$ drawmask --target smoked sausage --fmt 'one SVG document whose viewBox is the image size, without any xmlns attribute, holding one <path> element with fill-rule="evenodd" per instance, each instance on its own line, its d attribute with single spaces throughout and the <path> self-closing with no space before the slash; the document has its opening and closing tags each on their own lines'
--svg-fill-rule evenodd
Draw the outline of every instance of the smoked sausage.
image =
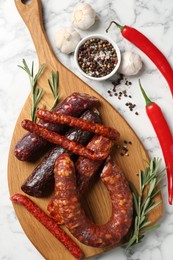
<svg viewBox="0 0 173 260">
<path fill-rule="evenodd" d="M 74 153 L 75 154 L 86 157 L 92 160 L 104 160 L 108 155 L 108 153 L 104 151 L 98 151 L 98 153 L 96 153 L 89 149 L 85 147 L 80 144 L 70 140 L 67 138 L 66 137 L 54 132 L 52 132 L 41 126 L 29 120 L 26 120 L 26 119 L 21 122 L 22 127 L 27 130 L 39 136 L 40 136 L 50 142 L 61 146 L 62 147 Z"/>
<path fill-rule="evenodd" d="M 22 190 L 27 194 L 31 196 L 38 197 L 44 197 L 48 195 L 53 191 L 54 187 L 54 176 L 53 171 L 56 158 L 65 151 L 65 149 L 59 146 L 55 146 L 41 161 L 25 181 L 21 187 Z M 72 128 L 67 131 L 65 135 L 69 140 L 72 140 L 79 143 L 83 145 L 86 145 L 93 135 L 91 132 L 85 131 L 79 130 L 81 129 Z M 101 123 L 101 119 L 98 111 L 95 107 L 93 110 L 88 110 L 83 113 L 81 117 L 81 118 L 95 122 L 100 123 Z M 71 152 L 69 156 L 72 156 Z M 73 157 L 74 159 L 74 154 Z"/>
<path fill-rule="evenodd" d="M 75 165 L 76 176 L 77 182 L 77 188 L 80 195 L 85 192 L 91 182 L 91 180 L 101 167 L 103 165 L 104 161 L 99 160 L 95 161 L 93 160 L 89 160 L 88 158 L 80 156 L 76 162 Z M 92 139 L 88 144 L 87 147 L 97 153 L 100 150 L 108 151 L 110 155 L 110 153 L 113 146 L 113 141 L 106 138 L 102 136 L 95 135 Z M 47 207 L 50 216 L 55 219 L 58 224 L 63 224 L 63 221 L 58 211 L 58 203 L 57 198 L 52 198 L 50 202 Z"/>
<path fill-rule="evenodd" d="M 72 127 L 76 127 L 81 129 L 83 130 L 90 131 L 96 134 L 101 135 L 108 138 L 113 140 L 117 140 L 118 139 L 120 135 L 118 131 L 116 129 L 102 125 L 91 122 L 88 121 L 80 118 L 76 118 L 68 115 L 58 114 L 54 112 L 49 111 L 44 109 L 41 109 L 37 111 L 37 115 L 38 117 L 43 119 L 46 121 L 53 123 L 60 124 L 64 124 Z"/>
<path fill-rule="evenodd" d="M 19 204 L 22 205 L 46 228 L 64 245 L 75 258 L 76 259 L 82 259 L 84 255 L 80 248 L 79 247 L 70 237 L 65 231 L 54 222 L 52 218 L 51 218 L 43 211 L 32 201 L 27 197 L 21 194 L 15 194 L 10 197 L 11 201 Z"/>
<path fill-rule="evenodd" d="M 34 161 L 38 159 L 38 155 L 41 155 L 42 151 L 46 150 L 50 144 L 44 139 L 38 136 L 33 133 L 27 133 L 17 142 L 14 149 L 14 153 L 16 157 L 20 160 L 25 161 Z M 77 93 L 75 92 L 65 99 L 64 101 L 57 105 L 57 106 L 53 111 L 57 113 L 74 116 L 74 117 L 78 117 L 86 110 L 90 108 L 92 108 L 99 105 L 99 101 L 97 98 L 84 93 Z M 64 129 L 64 126 L 56 124 L 45 122 L 44 120 L 40 120 L 38 124 L 50 130 L 55 132 L 62 133 Z"/>
<path fill-rule="evenodd" d="M 77 180 L 77 185 L 79 193 L 83 193 L 87 188 L 88 187 L 90 182 L 94 175 L 98 172 L 99 168 L 103 165 L 104 161 L 98 160 L 97 161 L 91 160 L 85 157 L 80 156 L 76 162 L 75 165 Z M 101 151 L 105 151 L 108 152 L 109 155 L 111 151 L 114 144 L 115 143 L 111 140 L 102 136 L 95 135 L 89 143 L 88 142 L 87 148 L 97 153 L 101 150 Z"/>
<path fill-rule="evenodd" d="M 112 215 L 110 219 L 106 224 L 100 225 L 95 224 L 90 220 L 86 216 L 84 211 L 81 207 L 79 199 L 79 194 L 77 189 L 75 171 L 74 165 L 67 153 L 60 155 L 56 161 L 54 170 L 55 180 L 56 197 L 58 201 L 58 208 L 61 215 L 66 226 L 72 234 L 75 237 L 81 242 L 89 246 L 98 247 L 106 247 L 111 246 L 119 242 L 127 233 L 130 227 L 132 222 L 133 208 L 132 195 L 127 181 L 124 174 L 118 166 L 112 161 L 110 157 L 107 159 L 104 167 L 101 174 L 101 179 L 107 188 L 109 192 L 111 198 L 112 204 Z"/>
</svg>

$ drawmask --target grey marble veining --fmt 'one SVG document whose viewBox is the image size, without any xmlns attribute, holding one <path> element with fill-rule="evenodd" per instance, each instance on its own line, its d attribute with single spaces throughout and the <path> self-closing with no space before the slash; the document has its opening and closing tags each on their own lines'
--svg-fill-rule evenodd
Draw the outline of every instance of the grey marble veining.
<svg viewBox="0 0 173 260">
<path fill-rule="evenodd" d="M 35 50 L 28 31 L 25 25 L 17 11 L 13 0 L 0 0 L 0 7 L 0 114 L 0 162 L 1 168 L 0 181 L 1 185 L 0 194 L 0 260 L 17 260 L 41 260 L 43 258 L 27 238 L 20 225 L 16 217 L 9 198 L 7 179 L 7 166 L 10 143 L 15 123 L 30 90 L 27 76 L 17 66 L 25 58 L 30 64 L 33 60 L 37 65 L 37 59 Z M 129 111 L 125 104 L 129 100 L 125 99 L 119 100 L 115 97 L 110 97 L 107 91 L 112 88 L 111 81 L 103 82 L 94 82 L 81 76 L 74 66 L 73 55 L 66 55 L 61 53 L 56 49 L 54 39 L 54 34 L 61 26 L 71 26 L 71 15 L 73 8 L 76 3 L 85 1 L 69 0 L 70 1 L 45 0 L 41 0 L 43 7 L 44 23 L 49 40 L 55 53 L 61 62 L 80 77 L 112 104 L 127 121 L 137 134 L 147 150 L 151 158 L 155 156 L 163 158 L 159 143 L 157 139 L 154 131 L 146 115 L 144 107 L 144 101 L 141 95 L 137 81 L 140 76 L 143 85 L 150 98 L 161 106 L 163 111 L 172 131 L 173 131 L 173 119 L 172 121 L 173 101 L 167 83 L 163 77 L 146 55 L 122 37 L 118 29 L 113 26 L 110 30 L 109 35 L 112 39 L 116 41 L 121 50 L 131 50 L 141 55 L 144 65 L 141 73 L 137 76 L 129 79 L 132 83 L 132 87 L 127 87 L 122 83 L 120 88 L 128 90 L 128 94 L 132 96 L 131 101 L 136 104 L 136 109 L 139 113 L 139 117 Z M 173 65 L 173 46 L 172 42 L 173 28 L 173 0 L 109 0 L 87 0 L 97 12 L 98 19 L 95 25 L 87 31 L 78 30 L 81 36 L 81 38 L 92 33 L 100 33 L 105 34 L 105 30 L 111 20 L 116 20 L 120 23 L 135 27 L 147 36 L 165 54 L 169 61 Z M 165 212 L 163 217 L 160 221 L 161 227 L 154 232 L 149 233 L 141 244 L 135 247 L 126 255 L 122 248 L 117 248 L 94 259 L 111 260 L 115 259 L 122 260 L 173 260 L 173 252 L 172 248 L 173 238 L 173 207 L 169 206 L 167 202 L 167 191 L 165 187 L 163 191 L 163 198 L 165 206 Z"/>
</svg>

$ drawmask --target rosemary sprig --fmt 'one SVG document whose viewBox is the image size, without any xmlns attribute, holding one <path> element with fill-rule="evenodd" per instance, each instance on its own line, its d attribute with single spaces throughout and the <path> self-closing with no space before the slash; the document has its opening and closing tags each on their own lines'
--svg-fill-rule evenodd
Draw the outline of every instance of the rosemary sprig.
<svg viewBox="0 0 173 260">
<path fill-rule="evenodd" d="M 52 70 L 50 79 L 48 79 L 48 81 L 49 85 L 54 97 L 54 103 L 51 109 L 51 110 L 55 108 L 58 102 L 59 95 L 58 90 L 59 78 L 59 74 L 57 70 L 55 74 Z"/>
<path fill-rule="evenodd" d="M 137 191 L 134 185 L 131 183 L 132 194 L 133 198 L 135 214 L 134 224 L 132 233 L 130 238 L 126 245 L 126 251 L 130 249 L 129 248 L 138 243 L 142 240 L 146 232 L 153 230 L 154 230 L 159 227 L 159 224 L 151 225 L 150 226 L 151 222 L 148 219 L 148 214 L 162 202 L 162 201 L 155 202 L 154 199 L 155 195 L 156 195 L 160 192 L 163 187 L 163 186 L 157 189 L 156 188 L 157 186 L 165 176 L 164 170 L 158 172 L 160 167 L 161 161 L 161 159 L 155 158 L 154 159 L 150 161 L 150 163 L 147 168 L 143 171 L 139 170 L 139 194 Z"/>
<path fill-rule="evenodd" d="M 34 62 L 32 62 L 31 70 L 27 64 L 25 59 L 23 59 L 22 62 L 23 62 L 23 66 L 19 65 L 17 66 L 19 67 L 25 71 L 28 74 L 30 82 L 32 97 L 31 115 L 31 119 L 34 123 L 35 122 L 37 121 L 36 112 L 38 109 L 38 104 L 41 98 L 43 93 L 43 89 L 37 87 L 37 82 L 41 74 L 44 70 L 45 66 L 44 64 L 42 65 L 41 66 L 36 74 L 34 76 Z"/>
</svg>

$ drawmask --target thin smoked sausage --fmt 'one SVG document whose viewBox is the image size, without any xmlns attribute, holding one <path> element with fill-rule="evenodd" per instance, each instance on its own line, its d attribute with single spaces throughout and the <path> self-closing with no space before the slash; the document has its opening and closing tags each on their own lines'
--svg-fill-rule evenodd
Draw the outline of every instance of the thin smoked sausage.
<svg viewBox="0 0 173 260">
<path fill-rule="evenodd" d="M 41 109 L 37 111 L 37 115 L 38 117 L 43 119 L 46 121 L 53 123 L 60 124 L 64 124 L 72 127 L 76 127 L 81 129 L 83 130 L 90 131 L 96 134 L 101 135 L 108 138 L 113 140 L 117 140 L 118 139 L 120 135 L 118 131 L 116 129 L 112 128 L 102 125 L 91 122 L 88 122 L 90 121 L 79 118 L 73 117 L 68 115 L 58 114 L 54 112 L 49 111 L 44 109 Z"/>
<path fill-rule="evenodd" d="M 60 227 L 43 211 L 32 201 L 27 197 L 21 194 L 15 194 L 10 197 L 11 201 L 19 204 L 22 205 L 46 228 L 64 245 L 75 258 L 76 259 L 82 259 L 84 255 L 80 248 L 79 247 L 70 237 L 64 230 Z"/>
</svg>

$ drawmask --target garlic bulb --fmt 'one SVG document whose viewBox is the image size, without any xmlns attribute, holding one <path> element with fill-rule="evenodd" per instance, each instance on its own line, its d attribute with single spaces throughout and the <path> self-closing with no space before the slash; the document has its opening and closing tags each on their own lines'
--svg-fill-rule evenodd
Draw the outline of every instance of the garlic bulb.
<svg viewBox="0 0 173 260">
<path fill-rule="evenodd" d="M 128 76 L 136 75 L 141 69 L 142 67 L 142 62 L 141 57 L 137 54 L 130 51 L 125 51 L 125 52 L 121 54 L 121 63 L 118 71 L 122 74 Z"/>
<path fill-rule="evenodd" d="M 96 18 L 96 14 L 92 7 L 89 4 L 85 3 L 78 3 L 74 8 L 72 16 L 72 22 L 74 26 L 82 30 L 86 30 L 90 28 L 95 22 Z"/>
<path fill-rule="evenodd" d="M 55 44 L 57 48 L 61 50 L 61 52 L 68 54 L 72 52 L 74 52 L 75 48 L 80 40 L 80 36 L 78 32 L 75 29 L 71 28 L 63 28 L 55 34 Z"/>
</svg>

